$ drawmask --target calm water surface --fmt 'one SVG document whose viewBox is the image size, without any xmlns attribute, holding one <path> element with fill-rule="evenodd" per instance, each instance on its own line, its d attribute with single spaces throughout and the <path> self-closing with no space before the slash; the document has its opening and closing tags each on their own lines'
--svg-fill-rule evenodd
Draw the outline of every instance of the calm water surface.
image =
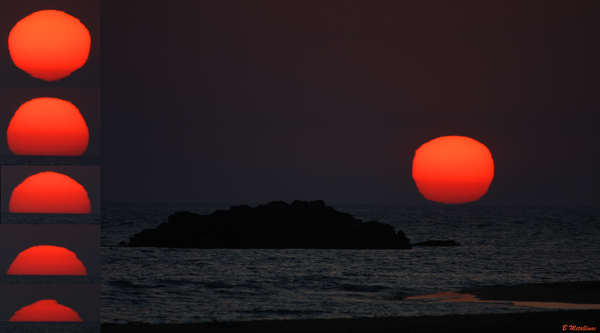
<svg viewBox="0 0 600 333">
<path fill-rule="evenodd" d="M 418 247 L 411 250 L 304 250 L 296 249 L 274 250 L 129 248 L 116 246 L 144 228 L 154 228 L 174 212 L 186 210 L 206 215 L 217 209 L 228 209 L 231 205 L 171 204 L 103 204 L 102 251 L 101 321 L 108 323 L 143 322 L 160 323 L 279 319 L 334 318 L 492 313 L 540 311 L 534 308 L 514 306 L 508 302 L 490 303 L 457 303 L 402 299 L 410 296 L 501 284 L 510 285 L 529 283 L 599 280 L 600 254 L 600 209 L 560 209 L 524 208 L 371 206 L 367 205 L 339 205 L 333 207 L 364 220 L 378 220 L 403 230 L 413 243 L 433 239 L 453 239 L 463 245 L 459 247 L 434 248 Z"/>
</svg>

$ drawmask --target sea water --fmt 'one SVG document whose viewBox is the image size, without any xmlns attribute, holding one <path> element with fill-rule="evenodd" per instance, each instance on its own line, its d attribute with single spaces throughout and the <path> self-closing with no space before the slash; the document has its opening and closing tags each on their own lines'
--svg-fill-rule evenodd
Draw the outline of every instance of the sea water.
<svg viewBox="0 0 600 333">
<path fill-rule="evenodd" d="M 333 205 L 338 210 L 347 212 L 364 221 L 375 220 L 393 225 L 396 230 L 403 230 L 412 243 L 433 239 L 452 239 L 463 245 L 458 247 L 418 247 L 408 250 L 201 249 L 133 248 L 121 247 L 117 245 L 143 229 L 156 227 L 174 212 L 185 210 L 206 215 L 217 209 L 227 209 L 232 205 L 176 204 L 102 204 L 102 224 L 101 321 L 105 323 L 170 323 L 280 319 L 339 318 L 496 313 L 540 311 L 536 308 L 515 306 L 508 302 L 486 303 L 459 303 L 404 299 L 411 296 L 497 285 L 594 280 L 600 280 L 600 208 L 505 208 L 462 206 L 421 206 Z"/>
</svg>

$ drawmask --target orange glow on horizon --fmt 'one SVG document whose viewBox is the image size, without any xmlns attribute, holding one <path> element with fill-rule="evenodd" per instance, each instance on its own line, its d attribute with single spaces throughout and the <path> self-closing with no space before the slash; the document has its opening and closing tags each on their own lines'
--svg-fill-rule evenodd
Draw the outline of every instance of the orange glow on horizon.
<svg viewBox="0 0 600 333">
<path fill-rule="evenodd" d="M 39 245 L 27 249 L 21 252 L 9 267 L 6 275 L 87 275 L 86 269 L 82 262 L 77 257 L 75 253 L 65 248 L 56 246 L 46 245 Z"/>
<path fill-rule="evenodd" d="M 8 40 L 9 51 L 13 61 L 17 67 L 36 78 L 48 81 L 55 81 L 67 76 L 84 65 L 88 58 L 91 44 L 91 38 L 88 30 L 78 19 L 64 12 L 55 10 L 42 10 L 33 13 L 22 19 L 16 24 L 10 32 Z"/>
<path fill-rule="evenodd" d="M 471 138 L 460 136 L 447 136 L 434 139 L 424 144 L 416 151 L 413 163 L 413 178 L 419 191 L 426 199 L 440 203 L 453 204 L 460 204 L 478 200 L 487 193 L 494 175 L 494 164 L 490 151 L 486 146 Z"/>
<path fill-rule="evenodd" d="M 55 300 L 47 299 L 38 301 L 30 305 L 26 306 L 15 312 L 15 313 L 9 320 L 9 322 L 83 322 L 78 313 L 69 307 L 60 304 Z"/>
<path fill-rule="evenodd" d="M 42 97 L 31 100 L 21 105 L 12 118 L 7 130 L 7 139 L 9 148 L 15 155 L 33 155 L 76 156 L 82 155 L 87 148 L 89 141 L 89 131 L 86 123 L 79 110 L 71 102 L 55 98 Z"/>
<path fill-rule="evenodd" d="M 13 190 L 9 204 L 9 212 L 14 213 L 58 213 L 89 214 L 91 211 L 91 204 L 87 192 L 84 187 L 68 176 L 58 173 L 49 171 L 36 174 L 27 178 Z"/>
</svg>

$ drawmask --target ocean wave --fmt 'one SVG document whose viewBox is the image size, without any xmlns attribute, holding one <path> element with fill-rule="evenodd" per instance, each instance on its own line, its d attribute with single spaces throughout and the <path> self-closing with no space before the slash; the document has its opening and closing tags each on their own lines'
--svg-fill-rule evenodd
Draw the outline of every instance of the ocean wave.
<svg viewBox="0 0 600 333">
<path fill-rule="evenodd" d="M 385 289 L 388 287 L 376 285 L 367 285 L 347 284 L 341 284 L 341 289 L 348 291 L 370 292 L 377 292 L 383 289 Z"/>
<path fill-rule="evenodd" d="M 159 288 L 166 287 L 166 285 L 150 285 L 136 284 L 129 281 L 123 280 L 118 280 L 114 281 L 108 281 L 108 283 L 114 286 L 125 288 Z"/>
<path fill-rule="evenodd" d="M 218 281 L 213 281 L 205 283 L 204 285 L 209 288 L 215 288 L 213 289 L 222 288 L 233 288 L 234 286 L 234 285 L 227 283 L 223 281 L 220 281 L 216 280 Z"/>
</svg>

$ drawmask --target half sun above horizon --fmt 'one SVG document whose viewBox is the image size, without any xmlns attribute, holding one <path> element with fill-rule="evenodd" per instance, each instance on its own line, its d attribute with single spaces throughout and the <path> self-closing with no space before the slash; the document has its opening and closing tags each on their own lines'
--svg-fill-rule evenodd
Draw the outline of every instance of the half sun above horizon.
<svg viewBox="0 0 600 333">
<path fill-rule="evenodd" d="M 9 322 L 83 322 L 78 313 L 69 307 L 59 304 L 56 300 L 50 299 L 43 299 L 45 300 L 40 300 L 30 305 L 26 306 L 15 312 L 15 313 L 9 320 Z"/>
<path fill-rule="evenodd" d="M 47 81 L 55 81 L 67 76 L 84 65 L 88 58 L 91 45 L 91 38 L 88 29 L 76 18 L 62 11 L 54 10 L 42 10 L 33 13 L 20 20 L 9 33 L 8 42 L 9 53 L 15 65 L 33 77 Z"/>
<path fill-rule="evenodd" d="M 46 171 L 28 177 L 13 190 L 9 203 L 9 213 L 57 213 L 80 214 L 89 214 L 91 211 L 91 204 L 87 192 L 83 186 L 68 176 L 58 173 L 50 171 Z"/>
<path fill-rule="evenodd" d="M 89 131 L 86 123 L 78 108 L 68 101 L 56 98 L 46 97 L 33 99 L 21 105 L 12 117 L 7 130 L 7 140 L 9 148 L 16 155 L 72 156 L 80 156 L 86 151 L 89 141 Z"/>
<path fill-rule="evenodd" d="M 8 269 L 7 275 L 87 275 L 87 270 L 75 253 L 63 247 L 48 245 L 37 245 L 29 248 L 19 253 Z"/>
<path fill-rule="evenodd" d="M 494 163 L 489 149 L 481 143 L 468 137 L 460 136 L 444 136 L 432 140 L 424 144 L 416 150 L 412 170 L 413 178 L 419 191 L 426 199 L 436 202 L 448 204 L 461 204 L 476 201 L 486 194 L 494 176 Z"/>
</svg>

